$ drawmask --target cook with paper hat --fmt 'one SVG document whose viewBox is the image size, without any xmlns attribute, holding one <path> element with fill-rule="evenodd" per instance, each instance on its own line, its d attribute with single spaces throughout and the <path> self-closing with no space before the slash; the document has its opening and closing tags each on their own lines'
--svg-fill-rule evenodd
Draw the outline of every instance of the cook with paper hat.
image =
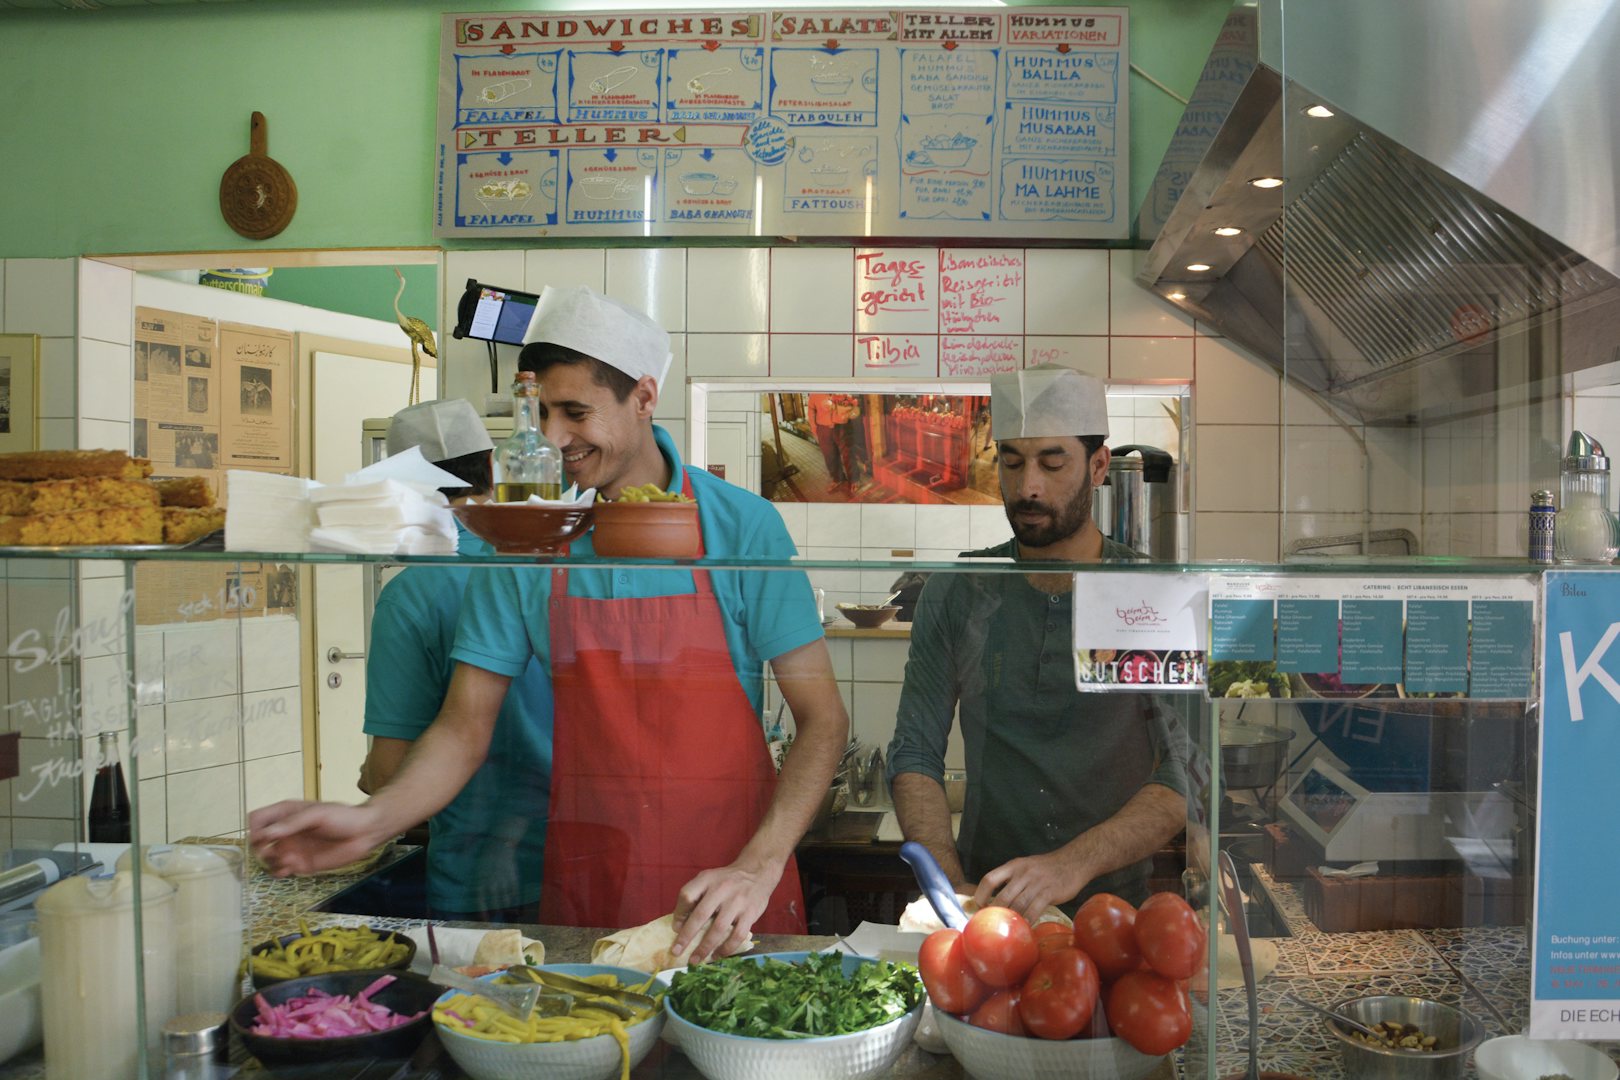
<svg viewBox="0 0 1620 1080">
<path fill-rule="evenodd" d="M 549 684 L 537 662 L 531 662 L 511 683 L 499 705 L 488 757 L 452 801 L 428 820 L 427 887 L 430 910 L 438 918 L 485 922 L 533 922 L 538 913 L 544 852 L 551 755 L 551 696 Z M 366 700 L 363 730 L 371 739 L 358 787 L 373 794 L 391 782 L 411 747 L 429 729 L 450 686 L 456 664 L 451 655 L 471 567 L 406 567 L 384 586 L 375 605 L 366 668 Z M 465 481 L 465 486 L 440 488 L 454 506 L 490 492 L 492 444 L 483 421 L 469 401 L 452 399 L 420 403 L 395 413 L 385 441 L 390 458 L 416 446 L 431 463 Z M 458 523 L 458 555 L 489 555 L 492 548 Z"/>
<path fill-rule="evenodd" d="M 888 777 L 902 833 L 928 847 L 959 891 L 1018 910 L 1033 920 L 1054 904 L 1071 913 L 1087 896 L 1108 891 L 1135 903 L 1145 898 L 1152 853 L 1181 831 L 1187 820 L 1187 738 L 1174 716 L 1147 694 L 1079 693 L 1075 681 L 1073 623 L 1086 615 L 1084 596 L 1075 596 L 1072 572 L 1016 574 L 934 574 L 918 599 L 895 732 L 888 751 Z M 963 555 L 1067 563 L 1141 558 L 1103 535 L 1089 515 L 1093 489 L 1107 476 L 1107 402 L 1101 381 L 1067 368 L 1042 366 L 991 378 L 991 416 L 1003 502 L 1014 536 L 1006 543 Z M 955 838 L 942 777 L 952 722 L 959 722 L 968 782 L 962 816 Z"/>
<path fill-rule="evenodd" d="M 830 785 L 849 732 L 810 585 L 803 572 L 610 568 L 538 573 L 492 568 L 471 577 L 452 656 L 459 664 L 437 720 L 393 782 L 359 809 L 282 804 L 253 815 L 254 844 L 277 873 L 306 873 L 347 861 L 444 803 L 483 760 L 496 705 L 510 680 L 537 656 L 553 682 L 554 736 L 540 922 L 561 925 L 629 927 L 675 913 L 677 955 L 692 963 L 745 948 L 752 932 L 804 933 L 806 913 L 792 854 Z M 797 553 L 778 512 L 763 499 L 682 462 L 673 438 L 652 420 L 671 360 L 668 335 L 648 317 L 586 287 L 544 289 L 518 365 L 538 375 L 544 433 L 561 449 L 568 478 L 611 499 L 627 487 L 650 484 L 697 501 L 704 555 L 718 559 L 786 560 Z M 766 661 L 796 722 L 796 737 L 777 776 L 759 724 Z M 591 554 L 589 534 L 574 543 L 572 555 Z"/>
</svg>

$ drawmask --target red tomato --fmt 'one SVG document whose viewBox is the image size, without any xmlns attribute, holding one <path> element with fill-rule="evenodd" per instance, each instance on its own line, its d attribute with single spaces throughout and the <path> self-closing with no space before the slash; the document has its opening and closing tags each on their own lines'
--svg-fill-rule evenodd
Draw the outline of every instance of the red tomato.
<svg viewBox="0 0 1620 1080">
<path fill-rule="evenodd" d="M 971 1025 L 1009 1035 L 1023 1036 L 1027 1033 L 1019 1015 L 1020 991 L 1017 986 L 992 993 L 967 1019 Z"/>
<path fill-rule="evenodd" d="M 918 963 L 920 973 L 930 1000 L 936 1008 L 957 1015 L 969 1013 L 977 1007 L 989 993 L 989 989 L 972 972 L 968 966 L 962 944 L 962 932 L 952 929 L 941 929 L 931 934 L 920 948 Z"/>
<path fill-rule="evenodd" d="M 1141 956 L 1136 938 L 1137 909 L 1123 899 L 1107 892 L 1090 896 L 1080 907 L 1075 916 L 1074 941 L 1094 960 L 1103 981 L 1111 981 L 1140 966 Z"/>
<path fill-rule="evenodd" d="M 1047 934 L 1036 939 L 1039 956 L 1043 958 L 1051 953 L 1077 947 L 1071 935 Z"/>
<path fill-rule="evenodd" d="M 1019 1007 L 1020 1017 L 1030 1034 L 1047 1039 L 1061 1040 L 1074 1037 L 1087 1027 L 1098 1001 L 1099 983 L 1097 969 L 1088 956 L 1079 949 L 1069 948 L 1050 953 L 1039 960 L 1023 984 Z"/>
<path fill-rule="evenodd" d="M 1172 980 L 1150 972 L 1137 971 L 1123 974 L 1109 990 L 1106 1001 L 1107 1019 L 1114 1033 L 1142 1053 L 1155 1056 L 1166 1054 L 1185 1043 L 1192 1032 L 1191 1012 L 1186 996 Z"/>
<path fill-rule="evenodd" d="M 1172 979 L 1190 979 L 1203 963 L 1206 945 L 1205 931 L 1194 912 L 1184 899 L 1173 893 L 1163 892 L 1149 897 L 1138 910 L 1135 925 L 1135 937 L 1142 956 L 1156 973 Z"/>
<path fill-rule="evenodd" d="M 1011 908 L 995 906 L 985 908 L 974 914 L 963 931 L 963 945 L 970 968 L 981 981 L 992 987 L 999 988 L 1013 986 L 1022 982 L 1039 957 L 1033 933 L 1027 921 Z"/>
<path fill-rule="evenodd" d="M 1038 940 L 1049 935 L 1072 935 L 1071 928 L 1058 921 L 1044 921 L 1032 925 L 1032 933 Z"/>
</svg>

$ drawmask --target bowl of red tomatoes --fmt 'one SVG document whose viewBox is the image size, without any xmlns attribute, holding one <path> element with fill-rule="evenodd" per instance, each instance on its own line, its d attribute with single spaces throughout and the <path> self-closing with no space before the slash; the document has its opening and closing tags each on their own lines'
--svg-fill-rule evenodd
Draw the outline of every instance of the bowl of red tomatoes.
<svg viewBox="0 0 1620 1080">
<path fill-rule="evenodd" d="M 1056 922 L 1032 926 L 1019 914 L 1005 907 L 986 907 L 971 917 L 963 930 L 938 930 L 927 939 L 919 952 L 919 969 L 947 1046 L 966 1071 L 976 1078 L 1139 1080 L 1155 1070 L 1164 1056 L 1185 1043 L 1192 1033 L 1192 1011 L 1185 985 L 1207 964 L 1207 934 L 1192 908 L 1177 894 L 1160 892 L 1137 908 L 1112 894 L 1096 894 L 1079 907 L 1072 930 Z"/>
</svg>

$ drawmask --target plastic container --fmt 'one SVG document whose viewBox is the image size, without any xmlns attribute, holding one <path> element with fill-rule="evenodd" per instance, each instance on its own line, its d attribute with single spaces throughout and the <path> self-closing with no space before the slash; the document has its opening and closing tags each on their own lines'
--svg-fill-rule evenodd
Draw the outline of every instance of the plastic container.
<svg viewBox="0 0 1620 1080">
<path fill-rule="evenodd" d="M 43 1022 L 47 1073 L 54 1077 L 133 1077 L 143 1046 L 157 1048 L 162 1024 L 176 1013 L 175 946 L 176 888 L 156 876 L 142 874 L 140 900 L 142 914 L 140 959 L 144 975 L 145 1030 L 138 1025 L 137 994 L 140 988 L 135 939 L 135 882 L 129 872 L 70 878 L 48 888 L 36 903 L 41 950 Z"/>
<path fill-rule="evenodd" d="M 176 887 L 176 930 L 177 1010 L 184 1014 L 227 1012 L 239 995 L 238 971 L 243 945 L 243 890 L 238 861 L 225 852 L 197 845 L 165 845 L 146 848 L 146 869 Z M 126 852 L 118 862 L 118 870 L 129 870 L 131 853 Z"/>
</svg>

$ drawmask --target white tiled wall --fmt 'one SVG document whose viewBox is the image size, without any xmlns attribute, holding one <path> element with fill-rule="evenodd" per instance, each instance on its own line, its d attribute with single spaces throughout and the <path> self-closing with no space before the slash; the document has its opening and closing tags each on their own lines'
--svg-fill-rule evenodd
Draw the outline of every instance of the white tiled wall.
<svg viewBox="0 0 1620 1080">
<path fill-rule="evenodd" d="M 242 826 L 242 773 L 251 772 L 250 794 L 302 795 L 301 737 L 297 622 L 288 616 L 248 619 L 241 630 L 227 620 L 197 626 L 141 627 L 135 648 L 137 716 L 130 718 L 123 566 L 113 562 L 68 563 L 11 559 L 0 563 L 4 598 L 0 605 L 0 652 L 27 652 L 18 635 L 34 629 L 49 645 L 60 621 L 80 634 L 77 659 L 20 671 L 16 656 L 0 665 L 0 686 L 9 705 L 0 728 L 22 734 L 23 775 L 0 786 L 0 845 L 49 844 L 79 839 L 96 757 L 96 735 L 116 731 L 126 769 L 138 773 L 142 839 L 151 842 L 188 835 L 238 831 Z M 300 324 L 296 306 L 142 279 L 143 285 L 168 291 L 139 301 L 134 273 L 91 260 L 0 259 L 0 331 L 41 335 L 38 423 L 41 449 L 129 446 L 132 402 L 131 340 L 134 304 L 144 302 L 265 325 L 305 328 L 366 340 L 375 322 L 312 312 L 309 325 Z M 243 646 L 253 650 L 254 664 L 242 665 Z M 230 305 L 214 312 L 208 303 Z"/>
</svg>

